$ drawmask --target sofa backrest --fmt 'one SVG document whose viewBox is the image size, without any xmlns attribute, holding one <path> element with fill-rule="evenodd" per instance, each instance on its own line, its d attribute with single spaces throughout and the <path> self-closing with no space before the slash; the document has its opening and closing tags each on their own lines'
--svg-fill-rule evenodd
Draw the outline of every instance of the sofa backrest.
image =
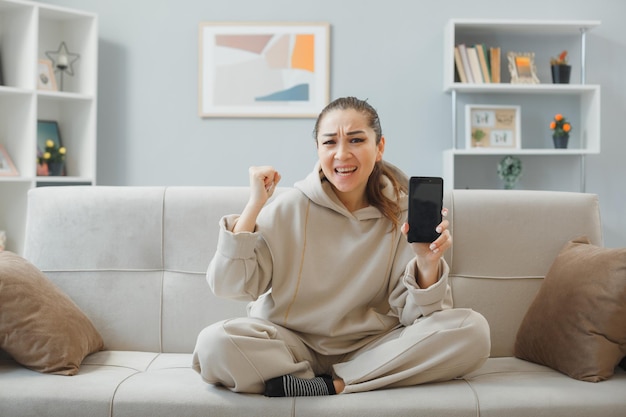
<svg viewBox="0 0 626 417">
<path fill-rule="evenodd" d="M 453 248 L 445 254 L 450 266 L 451 284 L 455 307 L 470 307 L 484 315 L 490 324 L 492 344 L 491 357 L 512 356 L 514 342 L 519 326 L 553 261 L 566 242 L 578 236 L 587 236 L 593 244 L 602 245 L 602 229 L 597 196 L 592 194 L 542 191 L 502 190 L 456 190 L 446 195 L 445 205 L 450 208 L 449 218 L 453 235 Z"/>
<path fill-rule="evenodd" d="M 25 246 L 25 257 L 35 264 L 75 301 L 92 320 L 104 338 L 106 348 L 114 350 L 139 350 L 161 352 L 191 352 L 200 329 L 218 320 L 245 315 L 245 303 L 216 298 L 211 292 L 205 278 L 206 269 L 215 251 L 219 218 L 226 214 L 241 212 L 248 198 L 248 187 L 97 187 L 46 187 L 29 190 Z M 446 193 L 445 197 L 454 238 L 453 248 L 446 256 L 451 267 L 451 283 L 456 305 L 473 308 L 486 316 L 492 326 L 492 356 L 509 356 L 519 324 L 553 259 L 566 241 L 580 235 L 587 235 L 593 243 L 601 244 L 601 229 L 597 197 L 589 194 L 547 192 L 454 190 Z"/>
</svg>

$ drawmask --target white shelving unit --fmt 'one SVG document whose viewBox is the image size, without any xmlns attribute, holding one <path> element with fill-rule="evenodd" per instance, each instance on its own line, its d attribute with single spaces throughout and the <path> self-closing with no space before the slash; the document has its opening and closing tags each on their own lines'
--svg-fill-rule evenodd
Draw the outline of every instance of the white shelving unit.
<svg viewBox="0 0 626 417">
<path fill-rule="evenodd" d="M 600 86 L 586 84 L 586 36 L 588 31 L 599 25 L 598 21 L 481 20 L 467 19 L 451 19 L 445 28 L 444 45 L 444 92 L 451 94 L 452 137 L 450 147 L 443 155 L 444 178 L 448 188 L 502 188 L 496 172 L 497 162 L 506 155 L 515 155 L 522 159 L 524 188 L 585 191 L 585 155 L 600 153 Z M 465 148 L 465 106 L 469 105 L 519 105 L 521 109 L 521 149 Z M 454 46 L 464 43 L 469 46 L 480 43 L 501 48 L 501 84 L 475 84 L 455 82 Z M 539 84 L 510 84 L 507 56 L 508 52 L 534 52 Z M 548 125 L 556 113 L 563 113 L 573 125 L 568 149 L 554 149 Z M 568 50 L 572 72 L 570 84 L 552 84 L 549 59 L 559 54 L 562 50 Z"/>
<path fill-rule="evenodd" d="M 47 185 L 96 184 L 96 129 L 98 20 L 95 14 L 22 0 L 0 0 L 0 61 L 3 83 L 0 87 L 0 143 L 4 146 L 18 171 L 19 176 L 0 176 L 0 229 L 7 232 L 7 250 L 22 253 L 27 196 L 28 190 L 34 187 Z M 62 143 L 67 149 L 66 165 L 67 176 L 57 177 L 37 176 L 37 120 L 56 120 L 59 125 Z M 37 89 L 38 61 L 46 58 L 45 51 L 58 51 L 61 42 L 65 42 L 70 52 L 79 54 L 80 58 L 73 64 L 74 76 L 64 75 L 63 91 L 45 91 Z"/>
</svg>

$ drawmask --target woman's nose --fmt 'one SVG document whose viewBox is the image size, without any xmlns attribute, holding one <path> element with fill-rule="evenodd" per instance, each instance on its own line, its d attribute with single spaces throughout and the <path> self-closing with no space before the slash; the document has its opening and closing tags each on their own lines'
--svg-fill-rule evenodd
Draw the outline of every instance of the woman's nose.
<svg viewBox="0 0 626 417">
<path fill-rule="evenodd" d="M 337 160 L 343 160 L 349 157 L 350 153 L 350 152 L 347 145 L 342 143 L 339 143 L 336 149 L 335 158 Z"/>
</svg>

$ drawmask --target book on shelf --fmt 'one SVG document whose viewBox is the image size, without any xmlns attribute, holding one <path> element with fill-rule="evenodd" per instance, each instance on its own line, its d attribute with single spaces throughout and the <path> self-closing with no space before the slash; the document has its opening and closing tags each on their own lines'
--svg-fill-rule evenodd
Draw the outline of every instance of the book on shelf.
<svg viewBox="0 0 626 417">
<path fill-rule="evenodd" d="M 460 51 L 458 46 L 456 46 L 454 50 L 455 63 L 455 67 L 459 77 L 460 82 L 465 83 L 469 82 L 468 81 L 465 71 Z"/>
<path fill-rule="evenodd" d="M 463 67 L 467 80 L 468 83 L 474 83 L 474 80 L 471 71 L 469 60 L 467 53 L 467 49 L 465 44 L 459 44 L 458 47 L 462 62 Z"/>
<path fill-rule="evenodd" d="M 477 51 L 475 47 L 467 47 L 467 53 L 469 60 L 470 65 L 473 79 L 474 79 L 474 83 L 479 84 L 483 84 L 484 82 L 480 65 L 480 63 Z"/>
<path fill-rule="evenodd" d="M 489 65 L 489 59 L 487 55 L 485 46 L 482 44 L 477 44 L 474 46 L 475 48 L 479 59 L 482 76 L 485 83 L 491 83 L 491 79 Z"/>
<path fill-rule="evenodd" d="M 490 64 L 491 74 L 492 80 L 491 78 L 492 83 L 501 83 L 501 51 L 500 47 L 492 47 L 489 49 L 490 57 Z"/>
<path fill-rule="evenodd" d="M 465 44 L 459 44 L 454 47 L 455 80 L 458 80 L 462 83 L 501 83 L 501 47 L 489 47 L 483 44 L 476 44 L 472 46 L 468 46 Z"/>
</svg>

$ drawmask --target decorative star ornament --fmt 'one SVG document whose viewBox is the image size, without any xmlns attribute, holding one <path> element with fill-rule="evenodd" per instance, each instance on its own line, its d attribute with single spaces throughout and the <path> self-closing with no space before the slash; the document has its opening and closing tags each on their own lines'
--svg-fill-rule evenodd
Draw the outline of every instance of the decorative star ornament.
<svg viewBox="0 0 626 417">
<path fill-rule="evenodd" d="M 71 76 L 74 76 L 73 63 L 76 62 L 80 57 L 80 55 L 75 53 L 69 52 L 65 43 L 62 41 L 57 51 L 46 51 L 45 55 L 53 61 L 53 67 L 55 68 L 55 72 L 66 73 Z"/>
</svg>

